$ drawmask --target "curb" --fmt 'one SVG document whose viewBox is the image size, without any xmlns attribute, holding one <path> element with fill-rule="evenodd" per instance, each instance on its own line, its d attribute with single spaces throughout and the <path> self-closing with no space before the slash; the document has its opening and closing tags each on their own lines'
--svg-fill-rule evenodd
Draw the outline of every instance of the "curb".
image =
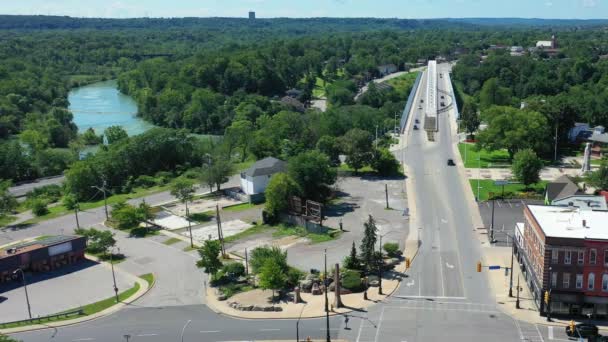
<svg viewBox="0 0 608 342">
<path fill-rule="evenodd" d="M 135 293 L 130 297 L 103 310 L 95 314 L 74 319 L 56 322 L 51 322 L 47 325 L 39 324 L 34 324 L 21 327 L 4 329 L 0 329 L 0 334 L 9 334 L 20 333 L 43 330 L 76 325 L 78 324 L 90 322 L 110 315 L 120 310 L 141 298 L 149 292 L 153 288 L 156 283 L 156 276 L 152 272 L 154 281 L 140 294 Z M 143 284 L 148 285 L 147 281 L 139 277 L 135 276 L 138 280 L 136 281 L 141 285 Z"/>
</svg>

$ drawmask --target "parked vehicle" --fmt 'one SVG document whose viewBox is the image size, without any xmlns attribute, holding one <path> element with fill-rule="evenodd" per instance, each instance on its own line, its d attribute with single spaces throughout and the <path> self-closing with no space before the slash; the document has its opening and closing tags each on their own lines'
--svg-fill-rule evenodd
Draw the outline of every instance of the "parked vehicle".
<svg viewBox="0 0 608 342">
<path fill-rule="evenodd" d="M 587 323 L 580 323 L 575 325 L 574 332 L 569 324 L 566 328 L 566 334 L 570 337 L 581 337 L 583 338 L 594 337 L 598 335 L 599 330 L 597 326 L 593 324 Z"/>
<path fill-rule="evenodd" d="M 450 166 L 455 166 L 455 161 L 454 163 L 453 159 L 448 159 L 447 161 L 447 165 Z"/>
</svg>

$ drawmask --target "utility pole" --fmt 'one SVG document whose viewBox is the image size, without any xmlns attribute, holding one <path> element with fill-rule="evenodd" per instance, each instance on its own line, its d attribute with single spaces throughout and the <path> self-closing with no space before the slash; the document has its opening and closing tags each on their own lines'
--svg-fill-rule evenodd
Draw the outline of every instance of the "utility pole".
<svg viewBox="0 0 608 342">
<path fill-rule="evenodd" d="M 494 243 L 495 242 L 494 237 L 494 222 L 495 204 L 495 199 L 492 193 L 492 207 L 491 218 L 490 237 L 490 243 Z"/>
<path fill-rule="evenodd" d="M 78 201 L 74 207 L 75 217 L 77 225 L 77 229 L 80 229 L 78 214 L 79 208 L 79 204 Z"/>
<path fill-rule="evenodd" d="M 248 251 L 246 247 L 245 250 L 245 269 L 246 275 L 249 275 L 248 266 Z"/>
<path fill-rule="evenodd" d="M 194 248 L 193 242 L 193 238 L 191 225 L 191 221 L 189 215 L 188 201 L 186 198 L 185 202 L 186 210 L 186 218 L 188 222 L 188 227 L 190 239 L 191 244 L 191 248 Z"/>
<path fill-rule="evenodd" d="M 554 138 L 555 142 L 554 147 L 554 161 L 557 161 L 557 156 L 558 138 L 558 122 L 556 122 L 555 132 L 555 136 Z"/>
<path fill-rule="evenodd" d="M 113 257 L 114 249 L 110 250 L 110 261 L 112 274 L 113 282 L 113 287 L 115 294 L 116 303 L 119 303 L 118 289 L 117 287 L 115 275 L 113 260 Z M 120 252 L 120 249 L 118 249 L 118 252 Z"/>
<path fill-rule="evenodd" d="M 514 268 L 513 270 L 514 264 L 514 253 L 515 243 L 513 238 L 512 241 L 512 246 L 511 265 L 511 270 L 509 288 L 509 297 L 512 298 L 513 296 L 512 290 L 513 282 L 513 276 Z"/>
<path fill-rule="evenodd" d="M 477 201 L 480 202 L 480 175 L 478 175 L 477 184 Z M 481 159 L 479 155 L 478 157 L 478 170 L 480 173 L 481 169 Z"/>
<path fill-rule="evenodd" d="M 389 203 L 388 192 L 388 186 L 389 185 L 385 184 L 385 191 L 386 205 L 386 209 L 390 209 Z"/>
<path fill-rule="evenodd" d="M 398 132 L 397 127 L 397 118 L 398 112 L 395 112 L 394 128 L 394 130 L 395 134 L 399 134 L 396 132 Z"/>
<path fill-rule="evenodd" d="M 26 301 L 28 312 L 29 317 L 30 321 L 32 319 L 31 306 L 29 301 L 29 297 L 27 289 L 27 282 L 25 276 L 25 274 L 21 268 L 19 268 L 12 273 L 15 275 L 19 272 L 20 272 L 22 277 L 22 281 L 25 293 Z"/>
<path fill-rule="evenodd" d="M 102 192 L 104 197 L 104 207 L 106 220 L 110 220 L 109 219 L 107 204 L 106 185 L 106 181 L 104 178 L 102 187 L 94 186 L 90 186 Z"/>
<path fill-rule="evenodd" d="M 222 228 L 221 224 L 221 220 L 219 212 L 219 206 L 220 205 L 216 204 L 216 218 L 218 230 L 218 240 L 220 241 L 222 257 L 225 257 L 224 241 L 223 236 Z"/>
<path fill-rule="evenodd" d="M 377 261 L 378 263 L 378 280 L 379 284 L 378 293 L 379 295 L 383 295 L 382 288 L 382 266 L 383 260 L 381 259 Z M 382 254 L 382 239 L 383 235 L 379 235 L 379 240 L 380 246 L 379 250 L 381 256 Z"/>
<path fill-rule="evenodd" d="M 376 123 L 375 138 L 375 147 L 377 150 L 378 140 L 378 126 Z"/>
<path fill-rule="evenodd" d="M 324 252 L 324 289 L 325 301 L 326 323 L 326 342 L 331 342 L 330 333 L 329 317 L 328 298 L 328 292 L 327 275 L 328 277 L 327 268 L 327 249 L 325 249 Z"/>
<path fill-rule="evenodd" d="M 518 279 L 516 293 L 517 291 L 516 305 L 516 309 L 520 309 L 520 295 L 519 297 L 520 291 L 520 278 L 518 274 Z"/>
</svg>

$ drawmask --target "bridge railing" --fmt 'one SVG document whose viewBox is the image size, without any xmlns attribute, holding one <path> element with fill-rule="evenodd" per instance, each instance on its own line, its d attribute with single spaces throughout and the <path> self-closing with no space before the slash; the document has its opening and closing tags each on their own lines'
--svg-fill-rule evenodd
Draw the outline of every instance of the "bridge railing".
<svg viewBox="0 0 608 342">
<path fill-rule="evenodd" d="M 403 111 L 400 123 L 400 132 L 403 133 L 405 129 L 405 125 L 407 124 L 408 117 L 412 107 L 416 92 L 417 92 L 419 85 L 420 82 L 422 78 L 423 72 L 419 72 L 408 98 L 407 102 Z"/>
<path fill-rule="evenodd" d="M 460 116 L 458 106 L 456 99 L 456 95 L 454 91 L 453 86 L 451 79 L 450 73 L 446 72 L 445 74 L 447 78 L 448 88 L 451 94 L 452 98 L 452 103 L 454 110 L 455 115 L 455 119 L 458 120 Z"/>
</svg>

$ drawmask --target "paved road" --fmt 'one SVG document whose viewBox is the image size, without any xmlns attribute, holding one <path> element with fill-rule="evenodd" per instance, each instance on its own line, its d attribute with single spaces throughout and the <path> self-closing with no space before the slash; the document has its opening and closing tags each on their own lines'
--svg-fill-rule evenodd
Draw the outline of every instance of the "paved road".
<svg viewBox="0 0 608 342">
<path fill-rule="evenodd" d="M 38 179 L 33 181 L 13 186 L 9 188 L 9 192 L 14 196 L 19 197 L 25 196 L 27 192 L 34 190 L 36 188 L 54 184 L 60 185 L 64 180 L 65 178 L 62 174 L 61 176 L 57 176 Z"/>
</svg>

